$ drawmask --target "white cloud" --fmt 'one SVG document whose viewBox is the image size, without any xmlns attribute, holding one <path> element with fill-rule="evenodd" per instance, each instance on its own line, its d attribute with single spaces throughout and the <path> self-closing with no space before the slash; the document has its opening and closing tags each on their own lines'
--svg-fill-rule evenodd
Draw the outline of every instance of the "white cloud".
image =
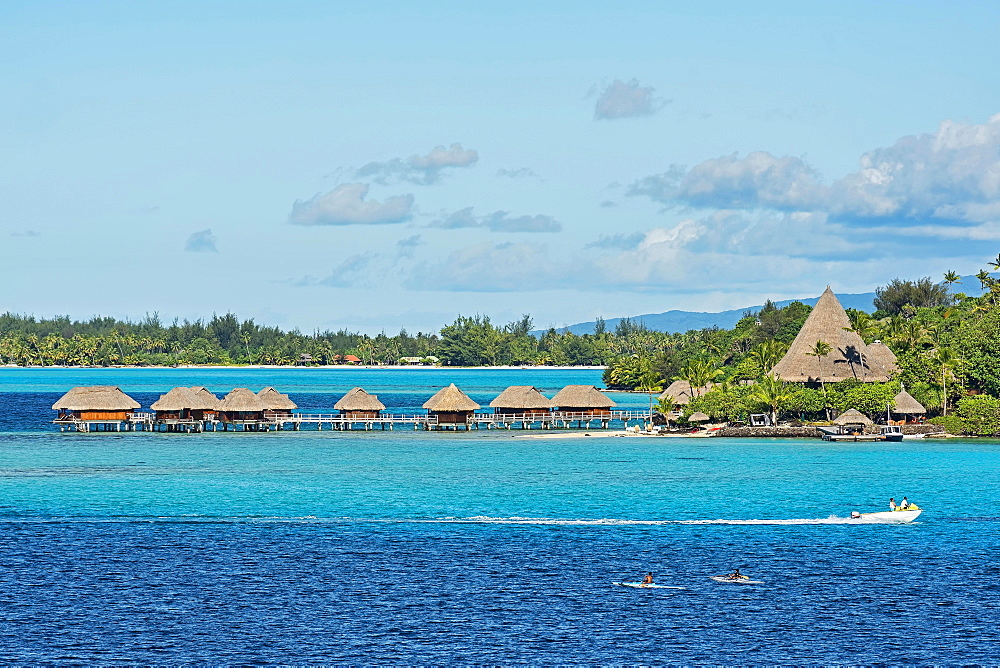
<svg viewBox="0 0 1000 668">
<path fill-rule="evenodd" d="M 668 101 L 655 97 L 655 88 L 640 86 L 638 81 L 633 79 L 625 83 L 617 79 L 605 87 L 598 97 L 595 106 L 594 116 L 595 120 L 609 120 L 652 115 L 661 109 Z"/>
<path fill-rule="evenodd" d="M 903 137 L 890 147 L 871 150 L 861 157 L 859 169 L 825 186 L 816 170 L 800 158 L 791 156 L 778 157 L 766 152 L 755 152 L 743 157 L 733 155 L 707 160 L 688 169 L 674 165 L 666 172 L 641 179 L 631 186 L 628 195 L 643 195 L 663 204 L 720 209 L 796 211 L 826 214 L 831 220 L 864 225 L 888 224 L 896 227 L 930 224 L 958 224 L 975 226 L 1000 219 L 1000 113 L 981 125 L 945 121 L 936 133 Z"/>
<path fill-rule="evenodd" d="M 553 233 L 562 231 L 562 225 L 551 216 L 543 215 L 533 215 L 511 216 L 505 211 L 498 211 L 482 216 L 475 216 L 473 207 L 467 207 L 449 214 L 431 223 L 431 227 L 437 227 L 447 229 L 472 228 L 484 228 L 494 232 L 510 233 L 515 232 L 540 233 Z"/>
<path fill-rule="evenodd" d="M 303 225 L 347 225 L 358 224 L 365 225 L 388 224 L 404 222 L 410 218 L 413 205 L 413 196 L 408 194 L 390 197 L 381 202 L 373 200 L 365 201 L 370 185 L 362 183 L 341 184 L 324 195 L 318 195 L 307 201 L 295 201 L 289 219 L 289 223 Z"/>
<path fill-rule="evenodd" d="M 502 168 L 497 170 L 497 176 L 505 177 L 515 179 L 534 177 L 538 175 L 533 170 L 527 167 L 521 167 L 523 168 L 511 169 L 506 169 Z"/>
<path fill-rule="evenodd" d="M 217 239 L 210 228 L 194 233 L 190 235 L 185 244 L 185 251 L 192 252 L 218 252 L 217 247 Z"/>
<path fill-rule="evenodd" d="M 478 152 L 472 149 L 466 150 L 458 143 L 454 143 L 449 147 L 437 146 L 424 156 L 415 155 L 405 159 L 396 158 L 385 162 L 370 162 L 357 171 L 358 178 L 369 178 L 384 185 L 393 181 L 406 181 L 419 185 L 430 185 L 438 182 L 444 170 L 451 168 L 466 168 L 474 166 L 478 160 Z"/>
</svg>

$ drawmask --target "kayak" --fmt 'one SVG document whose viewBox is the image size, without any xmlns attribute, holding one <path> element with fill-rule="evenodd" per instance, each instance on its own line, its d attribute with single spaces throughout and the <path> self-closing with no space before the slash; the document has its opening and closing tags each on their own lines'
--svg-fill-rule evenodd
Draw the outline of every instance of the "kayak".
<svg viewBox="0 0 1000 668">
<path fill-rule="evenodd" d="M 650 584 L 639 582 L 613 582 L 612 584 L 625 587 L 634 588 L 652 588 L 675 589 L 685 589 L 684 587 L 676 586 L 670 586 L 654 584 Z"/>
<path fill-rule="evenodd" d="M 885 511 L 868 513 L 861 513 L 859 517 L 853 519 L 858 522 L 863 523 L 867 522 L 882 523 L 908 523 L 914 521 L 921 513 L 923 509 L 910 509 L 906 510 Z"/>
<path fill-rule="evenodd" d="M 710 579 L 717 582 L 729 584 L 763 584 L 763 581 L 753 580 L 746 576 L 739 578 L 731 578 L 728 576 L 710 576 Z"/>
</svg>

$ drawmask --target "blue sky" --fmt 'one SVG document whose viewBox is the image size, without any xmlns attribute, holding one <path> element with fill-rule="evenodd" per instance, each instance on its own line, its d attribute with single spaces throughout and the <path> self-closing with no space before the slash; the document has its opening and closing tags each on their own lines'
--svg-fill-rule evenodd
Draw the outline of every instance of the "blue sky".
<svg viewBox="0 0 1000 668">
<path fill-rule="evenodd" d="M 538 327 L 675 309 L 716 311 L 777 299 L 818 295 L 828 283 L 838 292 L 865 292 L 896 277 L 975 273 L 1000 252 L 1000 14 L 990 2 L 716 2 L 626 2 L 363 2 L 7 2 L 0 11 L 0 309 L 39 315 L 196 318 L 229 311 L 283 328 L 434 331 L 460 314 L 483 313 L 501 324 L 531 312 Z"/>
</svg>

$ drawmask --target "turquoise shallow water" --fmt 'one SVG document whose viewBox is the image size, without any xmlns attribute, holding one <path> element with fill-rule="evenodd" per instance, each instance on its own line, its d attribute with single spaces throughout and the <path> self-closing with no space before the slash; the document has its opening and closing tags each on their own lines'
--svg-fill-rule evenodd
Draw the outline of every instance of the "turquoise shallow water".
<svg viewBox="0 0 1000 668">
<path fill-rule="evenodd" d="M 612 438 L 536 439 L 506 432 L 292 432 L 261 434 L 60 434 L 24 413 L 24 420 L 7 420 L 0 436 L 0 628 L 3 662 L 584 663 L 990 663 L 1000 655 L 1000 634 L 993 628 L 1000 602 L 1000 515 L 992 501 L 1000 492 L 1000 444 L 982 439 L 863 444 L 767 440 Z M 190 384 L 294 387 L 300 397 L 325 397 L 341 391 L 292 372 L 277 378 L 267 370 L 205 380 L 204 374 Z M 926 509 L 916 524 L 904 526 L 843 524 L 851 510 L 881 510 L 889 496 L 905 495 Z M 43 404 L 65 389 L 40 370 L 37 389 L 22 374 L 0 394 L 0 407 Z M 395 378 L 386 370 L 381 392 L 415 400 L 439 381 L 421 370 Z M 504 376 L 495 388 L 485 371 L 469 371 L 464 383 L 487 395 L 509 384 L 537 383 L 534 376 Z M 644 591 L 613 587 L 612 581 L 637 578 L 651 569 L 659 581 L 687 589 Z M 706 577 L 738 566 L 766 584 L 751 588 L 713 583 Z M 153 372 L 141 382 L 129 370 L 117 384 L 156 394 L 174 386 Z M 75 372 L 72 384 L 95 383 L 102 372 Z M 574 383 L 590 376 L 555 371 Z"/>
</svg>

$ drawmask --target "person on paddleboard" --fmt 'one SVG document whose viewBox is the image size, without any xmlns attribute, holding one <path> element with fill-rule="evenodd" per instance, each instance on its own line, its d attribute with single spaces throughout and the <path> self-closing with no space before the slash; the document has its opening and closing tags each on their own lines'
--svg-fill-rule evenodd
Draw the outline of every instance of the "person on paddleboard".
<svg viewBox="0 0 1000 668">
<path fill-rule="evenodd" d="M 642 581 L 642 584 L 653 584 L 654 582 L 653 577 L 651 572 L 648 572 L 644 577 Z"/>
</svg>

